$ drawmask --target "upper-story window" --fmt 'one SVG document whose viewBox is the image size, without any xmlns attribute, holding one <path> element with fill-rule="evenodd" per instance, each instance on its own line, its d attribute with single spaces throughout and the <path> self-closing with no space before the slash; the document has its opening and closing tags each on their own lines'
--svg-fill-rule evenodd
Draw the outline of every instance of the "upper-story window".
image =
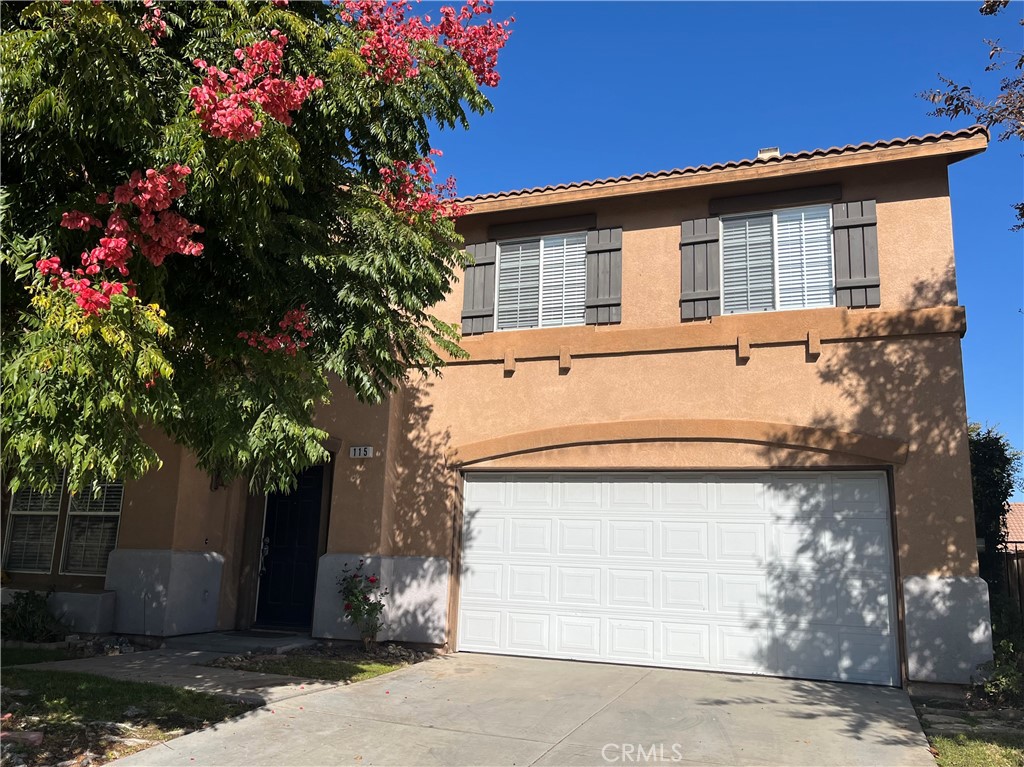
<svg viewBox="0 0 1024 767">
<path fill-rule="evenodd" d="M 498 330 L 579 325 L 584 325 L 586 310 L 587 253 L 587 236 L 584 232 L 498 242 L 496 316 Z"/>
<path fill-rule="evenodd" d="M 831 206 L 814 206 L 723 218 L 721 222 L 722 264 L 722 306 L 724 314 L 834 306 L 835 302 L 835 283 L 833 273 L 833 248 Z"/>
</svg>

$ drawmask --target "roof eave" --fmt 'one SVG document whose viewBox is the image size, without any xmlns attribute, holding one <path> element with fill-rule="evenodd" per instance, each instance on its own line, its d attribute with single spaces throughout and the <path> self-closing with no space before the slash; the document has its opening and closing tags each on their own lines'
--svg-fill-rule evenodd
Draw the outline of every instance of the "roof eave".
<svg viewBox="0 0 1024 767">
<path fill-rule="evenodd" d="M 465 198 L 465 203 L 473 208 L 466 218 L 497 212 L 558 205 L 699 187 L 806 174 L 846 168 L 928 158 L 944 157 L 951 164 L 985 151 L 989 140 L 987 131 L 979 130 L 972 133 L 920 144 L 857 149 L 837 154 L 808 157 L 786 158 L 736 167 L 697 169 L 692 172 L 649 178 L 604 180 L 554 189 L 526 190 L 488 199 Z"/>
</svg>

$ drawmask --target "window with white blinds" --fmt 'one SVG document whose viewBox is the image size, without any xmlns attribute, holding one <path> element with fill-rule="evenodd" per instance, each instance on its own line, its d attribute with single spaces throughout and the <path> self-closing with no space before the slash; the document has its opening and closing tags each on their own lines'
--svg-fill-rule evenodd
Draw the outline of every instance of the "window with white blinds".
<svg viewBox="0 0 1024 767">
<path fill-rule="evenodd" d="M 725 313 L 735 313 L 834 306 L 834 292 L 831 211 L 827 205 L 803 208 L 785 209 L 770 213 L 722 219 L 723 308 Z"/>
<path fill-rule="evenodd" d="M 499 243 L 497 291 L 497 329 L 502 330 L 584 324 L 586 293 L 586 233 L 575 233 L 545 237 L 533 240 Z"/>
<path fill-rule="evenodd" d="M 102 576 L 106 573 L 107 559 L 116 545 L 124 488 L 121 482 L 100 484 L 95 493 L 88 491 L 70 497 L 65 505 L 66 494 L 62 476 L 58 492 L 42 493 L 31 488 L 22 488 L 12 496 L 4 552 L 4 569 L 14 572 L 52 573 L 55 566 L 55 549 L 58 543 L 58 534 L 63 527 L 64 533 L 59 572 L 65 574 Z"/>
<path fill-rule="evenodd" d="M 116 543 L 123 496 L 123 483 L 104 483 L 94 491 L 72 496 L 69 503 L 64 542 L 64 553 L 61 572 L 66 574 L 101 575 L 106 574 L 107 560 Z"/>
<path fill-rule="evenodd" d="M 43 493 L 31 488 L 23 487 L 13 494 L 10 505 L 4 562 L 4 569 L 14 572 L 30 572 L 47 573 L 51 571 L 60 510 L 62 501 L 63 475 L 59 482 L 61 490 L 49 493 Z"/>
</svg>

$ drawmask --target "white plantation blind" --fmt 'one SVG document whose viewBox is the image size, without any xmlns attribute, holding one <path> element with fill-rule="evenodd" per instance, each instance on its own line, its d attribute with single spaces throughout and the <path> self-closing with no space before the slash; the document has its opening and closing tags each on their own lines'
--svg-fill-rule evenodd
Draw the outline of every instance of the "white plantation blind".
<svg viewBox="0 0 1024 767">
<path fill-rule="evenodd" d="M 584 325 L 586 293 L 586 235 L 581 233 L 577 234 L 543 238 L 542 244 L 541 327 Z"/>
<path fill-rule="evenodd" d="M 497 294 L 497 328 L 500 330 L 537 327 L 539 323 L 540 295 L 540 241 L 534 241 L 511 243 L 501 243 L 499 247 L 499 268 Z"/>
<path fill-rule="evenodd" d="M 750 217 L 726 219 L 722 221 L 723 305 L 724 313 L 756 312 L 774 309 L 774 263 L 772 241 L 772 215 L 760 215 Z"/>
<path fill-rule="evenodd" d="M 779 211 L 776 215 L 776 241 L 778 268 L 778 296 L 780 309 L 792 309 L 830 306 L 834 305 L 833 255 L 832 251 L 831 212 L 829 206 Z"/>
<path fill-rule="evenodd" d="M 497 293 L 497 329 L 502 330 L 584 324 L 586 307 L 586 233 L 576 233 L 546 237 L 536 240 L 499 243 Z"/>
<path fill-rule="evenodd" d="M 62 498 L 62 491 L 43 493 L 31 488 L 23 487 L 11 497 L 4 566 L 7 570 L 25 572 L 51 572 L 54 546 L 58 525 L 58 519 Z M 59 480 L 59 487 L 63 487 L 63 474 Z"/>
<path fill-rule="evenodd" d="M 63 558 L 61 572 L 70 574 L 105 575 L 110 552 L 115 548 L 123 497 L 123 482 L 100 484 L 97 492 L 85 492 L 72 497 L 69 504 Z"/>
</svg>

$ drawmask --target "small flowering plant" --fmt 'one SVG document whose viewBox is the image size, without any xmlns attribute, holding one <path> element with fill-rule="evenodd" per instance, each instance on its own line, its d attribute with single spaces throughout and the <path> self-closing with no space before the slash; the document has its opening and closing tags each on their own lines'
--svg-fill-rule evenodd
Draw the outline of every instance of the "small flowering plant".
<svg viewBox="0 0 1024 767">
<path fill-rule="evenodd" d="M 390 593 L 388 589 L 382 587 L 378 575 L 364 573 L 365 561 L 361 559 L 354 569 L 344 568 L 338 580 L 339 590 L 343 600 L 343 607 L 346 618 L 358 629 L 366 647 L 372 647 L 376 642 L 378 634 L 384 625 L 382 615 L 385 608 L 385 599 Z"/>
</svg>

